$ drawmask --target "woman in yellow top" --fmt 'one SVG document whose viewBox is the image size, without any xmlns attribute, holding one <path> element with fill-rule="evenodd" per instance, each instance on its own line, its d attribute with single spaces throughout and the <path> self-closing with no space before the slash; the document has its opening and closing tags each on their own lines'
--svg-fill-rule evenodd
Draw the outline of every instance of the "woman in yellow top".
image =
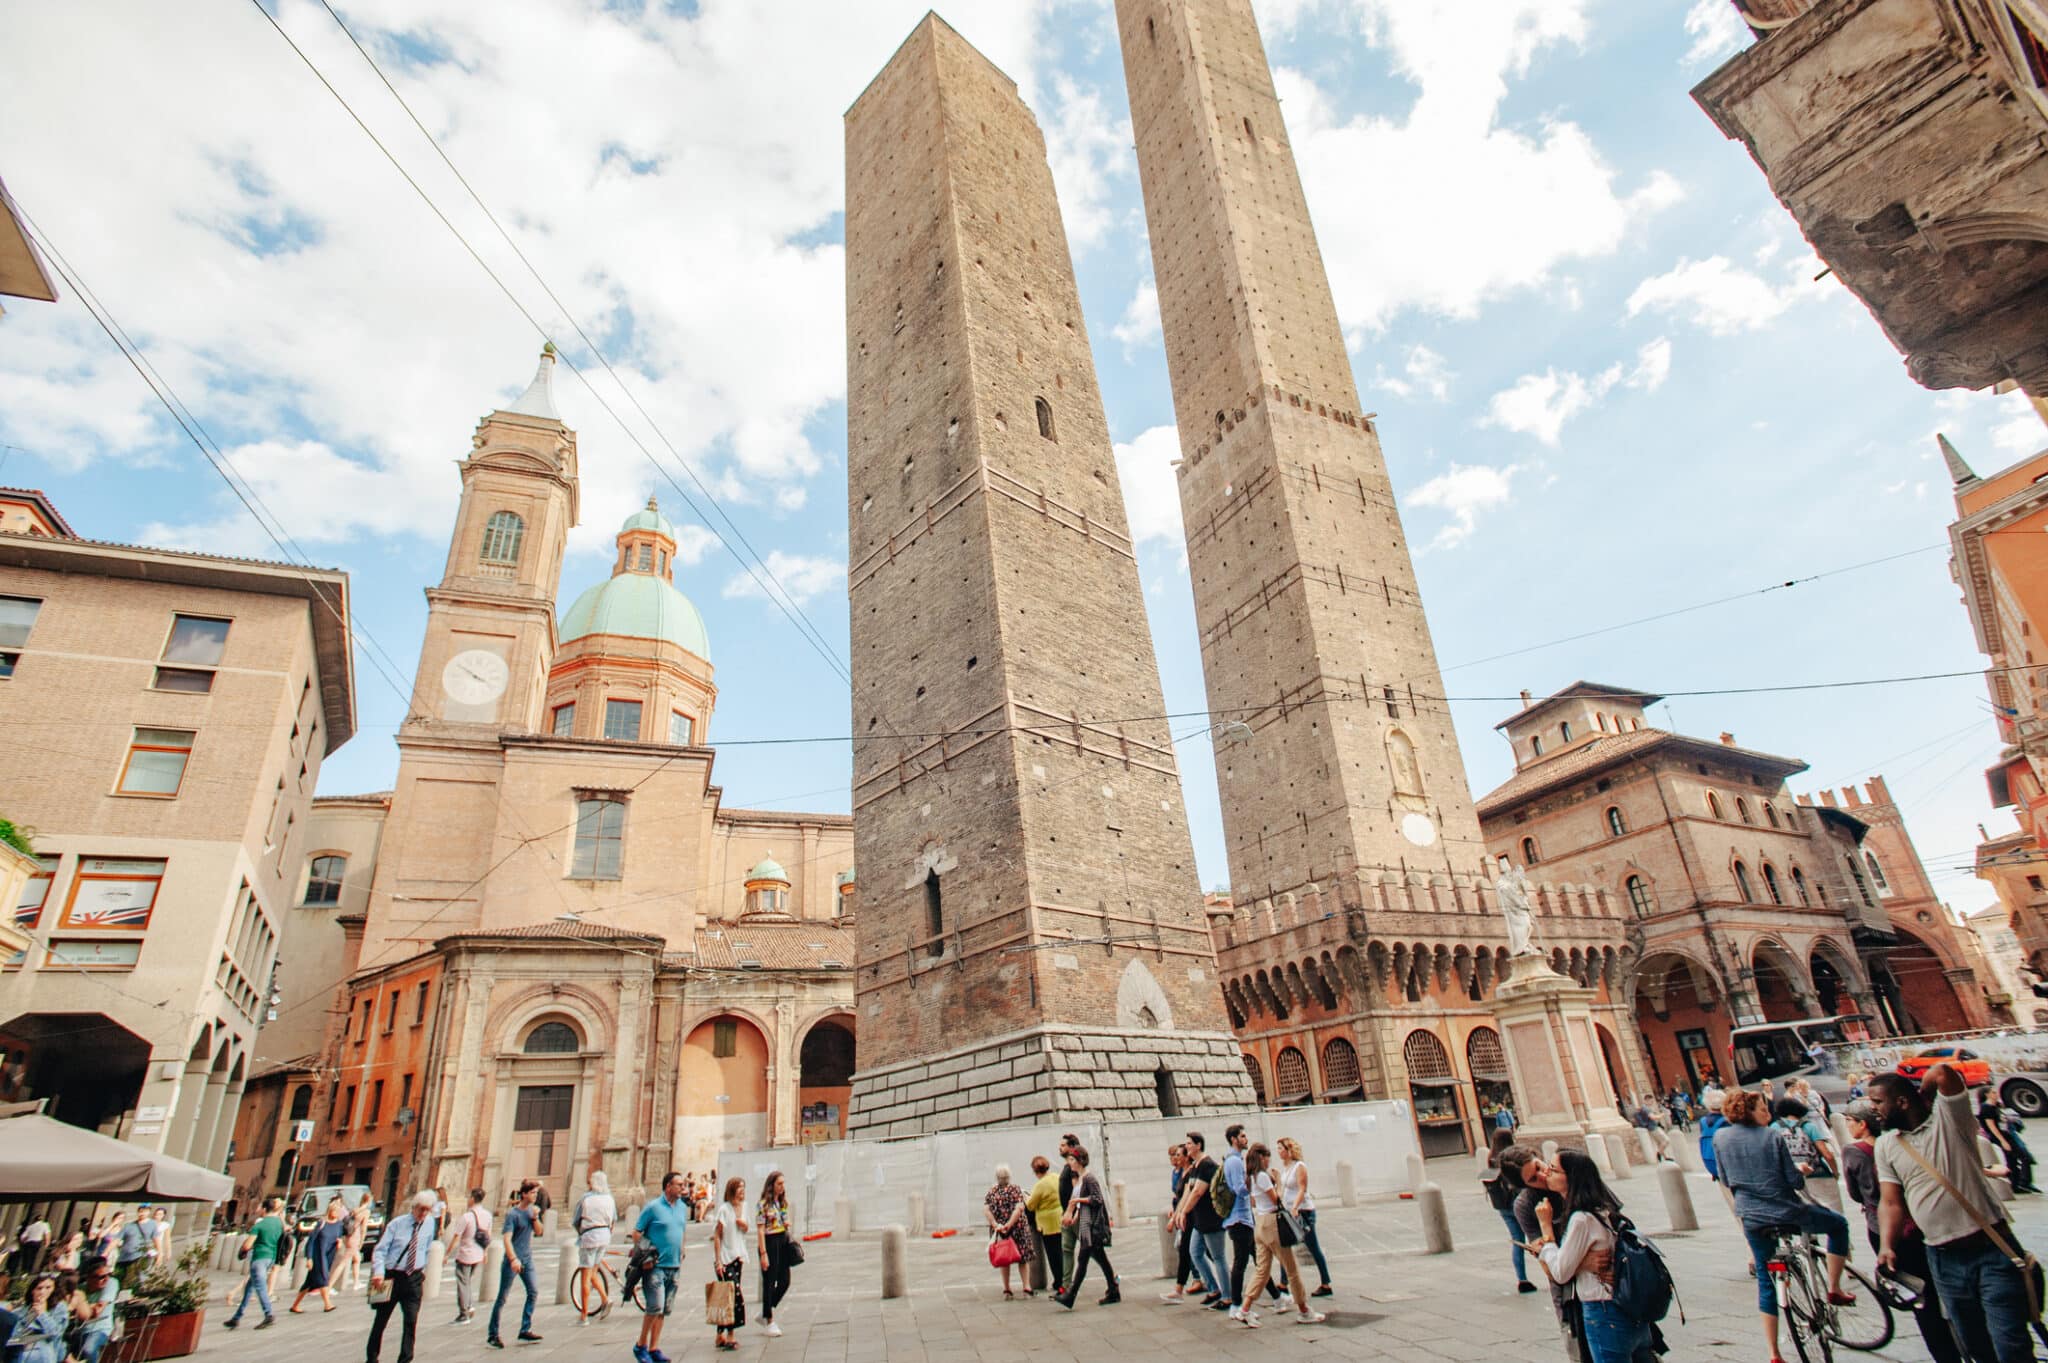
<svg viewBox="0 0 2048 1363">
<path fill-rule="evenodd" d="M 1033 1220 L 1039 1252 L 1047 1267 L 1047 1276 L 1055 1293 L 1063 1291 L 1063 1258 L 1061 1248 L 1061 1225 L 1063 1209 L 1060 1202 L 1057 1177 L 1048 1159 L 1042 1155 L 1032 1158 L 1031 1167 L 1037 1179 L 1024 1203 L 1025 1210 Z"/>
</svg>

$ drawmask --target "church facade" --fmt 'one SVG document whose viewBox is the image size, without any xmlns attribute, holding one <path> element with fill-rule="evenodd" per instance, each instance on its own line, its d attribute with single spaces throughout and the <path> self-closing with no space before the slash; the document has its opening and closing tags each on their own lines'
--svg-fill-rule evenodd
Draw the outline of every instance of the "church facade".
<svg viewBox="0 0 2048 1363">
<path fill-rule="evenodd" d="M 391 1206 L 413 1185 L 501 1188 L 531 1176 L 565 1199 L 601 1167 L 619 1188 L 656 1185 L 666 1169 L 710 1170 L 721 1147 L 783 1144 L 842 1135 L 853 1060 L 852 830 L 848 816 L 726 808 L 709 739 L 717 692 L 704 621 L 675 583 L 677 533 L 653 500 L 619 527 L 610 577 L 556 609 L 566 535 L 579 516 L 576 438 L 553 407 L 551 352 L 525 394 L 481 420 L 461 470 L 463 492 L 442 581 L 427 590 L 429 614 L 393 792 L 368 805 L 381 826 L 366 838 L 364 801 L 313 812 L 300 898 L 308 941 L 329 933 L 350 977 L 326 1009 L 315 1051 L 285 1075 L 276 1108 L 313 1120 L 315 1138 L 289 1161 L 252 1162 L 250 1195 L 322 1182 L 365 1183 Z"/>
</svg>

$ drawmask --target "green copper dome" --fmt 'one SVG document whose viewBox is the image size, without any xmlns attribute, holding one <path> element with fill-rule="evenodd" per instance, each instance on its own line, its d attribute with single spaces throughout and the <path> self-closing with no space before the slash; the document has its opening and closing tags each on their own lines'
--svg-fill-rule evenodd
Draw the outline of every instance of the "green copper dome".
<svg viewBox="0 0 2048 1363">
<path fill-rule="evenodd" d="M 563 646 L 589 635 L 618 635 L 660 640 L 680 647 L 709 661 L 708 640 L 703 620 L 695 606 L 667 580 L 651 573 L 623 572 L 585 590 L 561 616 L 558 640 Z"/>
<path fill-rule="evenodd" d="M 765 857 L 751 869 L 747 877 L 748 881 L 768 880 L 788 882 L 789 878 L 784 868 L 771 857 Z"/>
<path fill-rule="evenodd" d="M 673 541 L 678 540 L 676 529 L 670 521 L 660 513 L 656 500 L 651 496 L 645 509 L 630 516 L 621 527 L 621 534 L 645 530 L 660 534 Z"/>
</svg>

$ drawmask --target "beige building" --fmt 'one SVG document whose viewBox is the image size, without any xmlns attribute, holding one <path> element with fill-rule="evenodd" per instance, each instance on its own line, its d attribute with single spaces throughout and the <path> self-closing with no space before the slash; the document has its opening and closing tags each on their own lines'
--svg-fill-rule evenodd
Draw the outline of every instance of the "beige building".
<svg viewBox="0 0 2048 1363">
<path fill-rule="evenodd" d="M 550 352 L 521 398 L 481 419 L 460 470 L 463 487 L 443 579 L 427 589 L 429 616 L 410 713 L 398 734 L 399 774 L 389 794 L 320 800 L 291 863 L 290 940 L 279 974 L 280 1014 L 262 1047 L 275 1069 L 243 1113 L 240 1177 L 247 1195 L 289 1187 L 291 1122 L 314 1122 L 299 1181 L 365 1182 L 389 1203 L 414 1183 L 493 1190 L 535 1176 L 564 1201 L 599 1167 L 622 1189 L 654 1184 L 669 1167 L 712 1168 L 721 1147 L 776 1145 L 843 1134 L 852 1062 L 852 830 L 847 816 L 729 809 L 713 779 L 714 668 L 702 617 L 675 584 L 676 530 L 652 501 L 620 526 L 609 576 L 556 610 L 564 544 L 579 507 L 576 437 L 555 412 Z M 312 957 L 327 957 L 347 983 L 324 993 Z"/>
<path fill-rule="evenodd" d="M 307 821 L 322 759 L 354 733 L 347 580 L 342 573 L 71 538 L 45 500 L 41 526 L 0 531 L 0 726 L 21 740 L 0 746 L 0 811 L 31 834 L 40 868 L 17 901 L 16 920 L 35 940 L 0 973 L 0 1041 L 31 1096 L 48 1099 L 54 1115 L 218 1168 L 222 1161 L 273 989 L 277 947 L 305 853 Z"/>
</svg>

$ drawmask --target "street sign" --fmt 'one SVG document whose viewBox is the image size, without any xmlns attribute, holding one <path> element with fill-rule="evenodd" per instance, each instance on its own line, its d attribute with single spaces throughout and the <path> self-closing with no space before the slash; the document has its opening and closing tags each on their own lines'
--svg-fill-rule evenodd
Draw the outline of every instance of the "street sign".
<svg viewBox="0 0 2048 1363">
<path fill-rule="evenodd" d="M 295 1143 L 302 1144 L 312 1141 L 314 1133 L 314 1122 L 310 1120 L 294 1121 L 291 1140 Z"/>
</svg>

